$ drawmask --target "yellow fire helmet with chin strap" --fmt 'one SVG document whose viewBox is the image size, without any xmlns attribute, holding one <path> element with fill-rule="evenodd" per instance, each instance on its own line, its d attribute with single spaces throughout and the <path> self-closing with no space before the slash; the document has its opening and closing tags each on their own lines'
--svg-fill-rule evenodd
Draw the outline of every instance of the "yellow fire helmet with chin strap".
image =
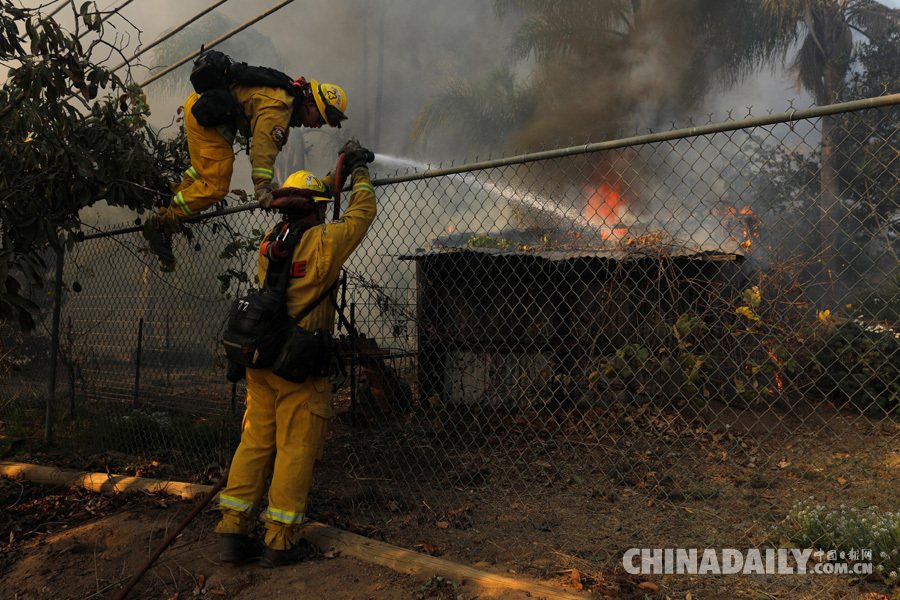
<svg viewBox="0 0 900 600">
<path fill-rule="evenodd" d="M 283 187 L 272 190 L 273 199 L 268 208 L 295 213 L 304 213 L 310 211 L 319 203 L 333 201 L 330 188 L 311 172 L 300 170 L 288 177 Z"/>
<path fill-rule="evenodd" d="M 333 200 L 327 187 L 316 175 L 308 171 L 300 170 L 289 176 L 285 182 L 283 188 L 288 189 L 293 189 L 297 193 L 310 197 L 317 201 L 321 201 L 325 202 Z"/>
<path fill-rule="evenodd" d="M 340 128 L 341 122 L 347 119 L 345 112 L 347 104 L 347 97 L 344 91 L 338 86 L 332 84 L 320 83 L 315 79 L 310 79 L 310 90 L 319 112 L 322 117 L 329 126 Z"/>
</svg>

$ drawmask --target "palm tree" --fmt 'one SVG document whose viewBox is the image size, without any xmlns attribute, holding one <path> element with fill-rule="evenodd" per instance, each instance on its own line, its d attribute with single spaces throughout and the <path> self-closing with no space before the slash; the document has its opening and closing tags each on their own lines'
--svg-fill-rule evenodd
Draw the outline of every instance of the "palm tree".
<svg viewBox="0 0 900 600">
<path fill-rule="evenodd" d="M 787 64 L 797 87 L 810 93 L 818 106 L 834 104 L 851 70 L 855 42 L 853 34 L 869 39 L 883 35 L 900 22 L 900 12 L 873 0 L 762 0 L 752 11 L 752 18 L 738 27 L 742 34 L 730 42 L 732 61 L 729 66 L 731 74 L 740 74 L 764 65 Z M 835 117 L 826 116 L 821 118 L 820 167 L 819 179 L 820 191 L 817 203 L 820 252 L 830 256 L 828 267 L 832 272 L 840 272 L 838 253 L 843 242 L 839 233 L 839 225 L 843 217 L 839 200 L 837 157 L 835 153 Z M 823 272 L 823 280 L 829 276 Z M 796 53 L 789 57 L 795 47 Z"/>
<path fill-rule="evenodd" d="M 442 91 L 428 99 L 420 110 L 411 135 L 412 142 L 426 144 L 431 133 L 438 128 L 462 129 L 470 142 L 480 148 L 489 148 L 499 139 L 503 139 L 516 127 L 522 123 L 533 113 L 534 92 L 518 84 L 512 71 L 506 66 L 500 66 L 484 79 L 473 81 L 458 78 L 450 80 Z"/>
<path fill-rule="evenodd" d="M 153 68 L 165 68 L 197 50 L 203 45 L 238 27 L 240 23 L 228 17 L 212 12 L 153 49 Z M 251 64 L 260 64 L 282 70 L 284 69 L 284 60 L 270 38 L 251 27 L 221 43 L 216 48 L 240 62 Z M 158 85 L 171 93 L 186 94 L 190 89 L 189 76 L 193 63 L 188 62 L 166 77 L 160 80 Z M 161 35 L 169 33 L 165 30 Z"/>
<path fill-rule="evenodd" d="M 736 49 L 725 57 L 721 40 L 731 42 L 733 38 L 723 34 L 730 26 L 748 19 L 750 0 L 493 0 L 497 17 L 515 16 L 520 19 L 501 66 L 481 80 L 472 82 L 453 78 L 421 108 L 412 141 L 424 142 L 424 135 L 442 127 L 464 132 L 478 149 L 516 133 L 516 143 L 529 144 L 528 127 L 550 130 L 557 136 L 612 136 L 620 129 L 632 127 L 635 113 L 662 123 L 694 106 L 709 88 L 711 77 L 721 71 L 726 78 L 741 71 L 743 58 Z M 531 68 L 525 84 L 520 83 L 514 67 L 524 64 Z M 509 107 L 479 105 L 487 101 L 509 103 Z M 498 112 L 505 118 L 492 118 L 485 129 L 484 116 L 496 117 Z"/>
</svg>

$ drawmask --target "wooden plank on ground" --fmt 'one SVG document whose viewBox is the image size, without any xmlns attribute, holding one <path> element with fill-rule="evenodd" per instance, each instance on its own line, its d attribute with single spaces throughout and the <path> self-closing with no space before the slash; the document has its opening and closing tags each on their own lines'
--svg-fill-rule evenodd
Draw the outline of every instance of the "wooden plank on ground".
<svg viewBox="0 0 900 600">
<path fill-rule="evenodd" d="M 332 551 L 370 563 L 382 565 L 402 573 L 431 577 L 435 575 L 489 589 L 502 589 L 529 592 L 532 598 L 545 598 L 549 600 L 586 600 L 590 596 L 548 586 L 532 581 L 507 577 L 490 573 L 444 559 L 423 554 L 371 539 L 315 522 L 309 522 L 302 528 L 301 535 L 324 551 Z"/>
<path fill-rule="evenodd" d="M 401 573 L 427 577 L 439 576 L 492 590 L 513 590 L 527 592 L 534 598 L 545 598 L 549 600 L 587 600 L 590 596 L 547 586 L 525 579 L 516 579 L 483 571 L 444 559 L 419 553 L 344 531 L 320 523 L 310 522 L 303 526 L 302 535 L 324 551 L 333 551 L 362 561 L 387 567 Z M 59 486 L 80 487 L 97 492 L 131 493 L 136 492 L 163 492 L 189 499 L 207 493 L 213 486 L 98 473 L 68 471 L 53 467 L 0 461 L 0 475 L 16 480 L 23 479 L 37 483 Z"/>
<path fill-rule="evenodd" d="M 188 499 L 207 493 L 213 486 L 158 480 L 154 479 L 111 474 L 69 471 L 56 468 L 29 464 L 0 461 L 0 475 L 15 479 L 23 479 L 37 483 L 66 487 L 79 487 L 96 492 L 130 493 L 137 492 L 145 492 L 149 493 L 162 492 Z"/>
</svg>

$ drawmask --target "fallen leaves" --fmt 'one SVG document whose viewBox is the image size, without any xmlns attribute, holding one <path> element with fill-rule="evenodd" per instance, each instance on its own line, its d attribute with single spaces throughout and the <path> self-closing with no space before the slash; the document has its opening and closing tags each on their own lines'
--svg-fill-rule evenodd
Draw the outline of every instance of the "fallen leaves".
<svg viewBox="0 0 900 600">
<path fill-rule="evenodd" d="M 580 572 L 576 568 L 572 568 L 570 576 L 572 581 L 576 588 L 580 590 L 584 588 L 582 581 Z"/>
<path fill-rule="evenodd" d="M 426 541 L 424 541 L 414 545 L 414 547 L 421 550 L 425 553 L 429 555 L 434 556 L 436 551 L 434 545 Z"/>
<path fill-rule="evenodd" d="M 196 585 L 193 591 L 193 595 L 196 596 L 207 593 L 208 590 L 204 587 L 205 579 L 205 575 L 201 574 L 195 574 Z"/>
</svg>

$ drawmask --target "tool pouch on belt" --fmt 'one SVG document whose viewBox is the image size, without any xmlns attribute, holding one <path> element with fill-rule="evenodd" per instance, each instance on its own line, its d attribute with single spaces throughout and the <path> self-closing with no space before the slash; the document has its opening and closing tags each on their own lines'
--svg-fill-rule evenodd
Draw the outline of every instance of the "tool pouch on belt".
<svg viewBox="0 0 900 600">
<path fill-rule="evenodd" d="M 283 298 L 263 291 L 244 296 L 236 300 L 230 308 L 223 337 L 226 356 L 231 363 L 250 368 L 264 368 L 272 366 L 277 358 L 291 326 L 291 321 L 286 312 Z"/>
<path fill-rule="evenodd" d="M 313 333 L 296 325 L 291 327 L 281 350 L 272 367 L 272 373 L 294 383 L 303 383 L 310 377 L 324 377 L 329 375 L 332 352 L 332 335 L 324 329 L 316 329 Z"/>
</svg>

